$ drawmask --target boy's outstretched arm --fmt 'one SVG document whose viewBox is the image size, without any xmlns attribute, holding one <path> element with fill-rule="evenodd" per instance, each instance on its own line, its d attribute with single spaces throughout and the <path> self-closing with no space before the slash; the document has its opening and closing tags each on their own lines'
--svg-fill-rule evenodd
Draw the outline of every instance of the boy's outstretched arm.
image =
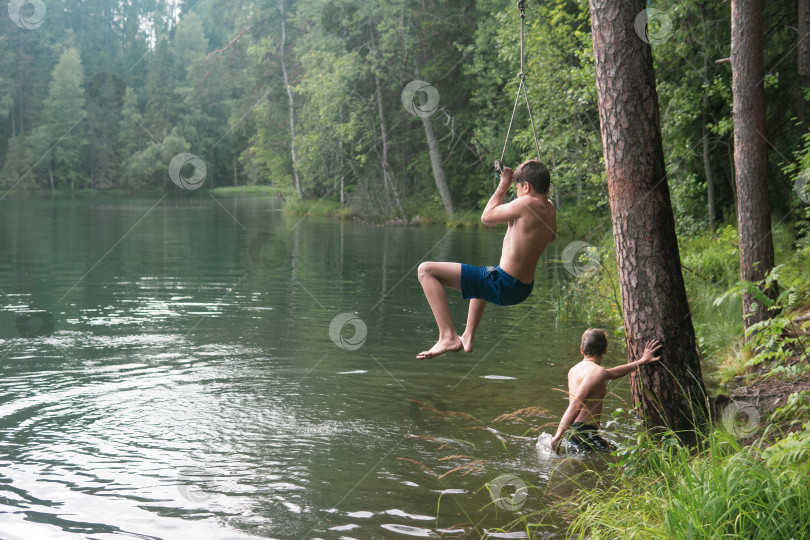
<svg viewBox="0 0 810 540">
<path fill-rule="evenodd" d="M 655 357 L 654 355 L 662 346 L 659 341 L 655 340 L 647 343 L 641 358 L 639 360 L 605 370 L 608 380 L 612 380 L 620 378 L 630 373 L 641 366 L 647 364 L 660 360 L 660 357 Z"/>
<path fill-rule="evenodd" d="M 580 386 L 575 396 L 569 400 L 569 405 L 562 417 L 556 433 L 551 441 L 552 448 L 557 454 L 562 437 L 565 432 L 575 420 L 588 396 L 596 387 L 602 383 L 604 369 L 587 377 Z"/>
</svg>

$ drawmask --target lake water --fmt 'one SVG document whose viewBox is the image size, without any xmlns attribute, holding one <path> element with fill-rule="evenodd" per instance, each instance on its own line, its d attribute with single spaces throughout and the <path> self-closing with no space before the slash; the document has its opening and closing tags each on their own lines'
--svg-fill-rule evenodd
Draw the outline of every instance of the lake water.
<svg viewBox="0 0 810 540">
<path fill-rule="evenodd" d="M 434 343 L 438 332 L 416 277 L 416 265 L 425 259 L 497 264 L 503 231 L 383 226 L 283 214 L 275 198 L 218 197 L 196 192 L 185 197 L 73 200 L 4 199 L 0 204 L 0 530 L 1 539 L 122 538 L 175 539 L 481 537 L 525 537 L 525 531 L 498 532 L 512 520 L 555 504 L 572 489 L 559 472 L 602 466 L 599 459 L 571 460 L 552 456 L 536 444 L 538 433 L 552 434 L 567 402 L 564 389 L 566 369 L 579 360 L 579 338 L 587 323 L 559 328 L 552 313 L 558 284 L 568 276 L 557 261 L 567 241 L 559 239 L 538 266 L 534 293 L 522 306 L 487 307 L 474 352 L 416 361 L 414 355 Z M 495 422 L 498 416 L 532 405 L 548 411 L 525 422 Z M 539 537 L 564 537 L 565 519 L 553 512 L 536 532 Z M 467 305 L 456 291 L 447 292 L 460 331 Z M 605 364 L 621 362 L 622 344 L 612 346 Z M 609 389 L 627 400 L 629 393 L 625 382 Z M 618 397 L 610 397 L 606 411 L 622 405 Z M 495 504 L 487 484 L 505 497 Z"/>
</svg>

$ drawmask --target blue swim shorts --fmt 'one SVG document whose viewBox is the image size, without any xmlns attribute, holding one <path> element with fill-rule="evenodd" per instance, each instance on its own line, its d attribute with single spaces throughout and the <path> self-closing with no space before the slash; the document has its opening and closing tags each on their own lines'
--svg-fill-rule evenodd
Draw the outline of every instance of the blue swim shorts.
<svg viewBox="0 0 810 540">
<path fill-rule="evenodd" d="M 533 283 L 526 284 L 509 275 L 498 266 L 490 266 L 480 267 L 461 263 L 461 291 L 464 298 L 469 299 L 473 298 L 482 299 L 495 304 L 505 306 L 519 304 L 529 296 L 533 288 Z"/>
</svg>

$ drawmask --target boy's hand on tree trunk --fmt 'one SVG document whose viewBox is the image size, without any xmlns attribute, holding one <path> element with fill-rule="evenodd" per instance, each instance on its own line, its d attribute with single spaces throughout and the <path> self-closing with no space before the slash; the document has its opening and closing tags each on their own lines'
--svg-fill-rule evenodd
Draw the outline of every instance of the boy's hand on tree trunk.
<svg viewBox="0 0 810 540">
<path fill-rule="evenodd" d="M 639 360 L 639 365 L 643 365 L 654 362 L 660 360 L 660 356 L 656 357 L 654 355 L 657 351 L 661 349 L 662 345 L 658 340 L 648 341 L 644 351 L 641 358 Z"/>
</svg>

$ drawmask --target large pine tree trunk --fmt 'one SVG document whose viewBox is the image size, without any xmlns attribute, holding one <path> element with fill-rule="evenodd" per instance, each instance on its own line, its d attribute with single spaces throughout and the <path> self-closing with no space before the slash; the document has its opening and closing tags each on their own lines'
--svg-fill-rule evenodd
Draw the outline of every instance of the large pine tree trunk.
<svg viewBox="0 0 810 540">
<path fill-rule="evenodd" d="M 734 158 L 737 193 L 737 211 L 739 227 L 740 262 L 742 279 L 749 282 L 761 281 L 774 266 L 774 252 L 771 230 L 767 183 L 767 145 L 765 125 L 764 81 L 761 6 L 760 0 L 732 0 L 732 18 L 731 51 L 734 134 Z M 742 299 L 746 330 L 752 325 L 769 317 L 768 310 L 751 295 L 745 294 Z M 764 292 L 774 299 L 777 292 L 775 285 Z"/>
<path fill-rule="evenodd" d="M 691 317 L 685 291 L 665 167 L 651 49 L 634 31 L 634 18 L 645 6 L 644 0 L 590 0 L 590 6 L 601 131 L 623 307 L 623 316 L 629 360 L 639 359 L 647 341 L 657 339 L 663 344 L 660 363 L 643 367 L 631 376 L 632 401 L 639 402 L 648 422 L 657 425 L 667 425 L 678 431 L 691 431 L 696 423 L 706 418 L 706 399 Z"/>
<path fill-rule="evenodd" d="M 290 83 L 285 60 L 286 34 L 286 14 L 284 8 L 284 0 L 278 0 L 281 22 L 281 31 L 280 60 L 285 88 L 288 95 L 289 115 L 291 146 L 291 157 L 294 176 L 294 183 L 299 199 L 303 202 L 303 195 L 298 170 L 295 141 L 295 118 L 294 97 Z"/>
</svg>

